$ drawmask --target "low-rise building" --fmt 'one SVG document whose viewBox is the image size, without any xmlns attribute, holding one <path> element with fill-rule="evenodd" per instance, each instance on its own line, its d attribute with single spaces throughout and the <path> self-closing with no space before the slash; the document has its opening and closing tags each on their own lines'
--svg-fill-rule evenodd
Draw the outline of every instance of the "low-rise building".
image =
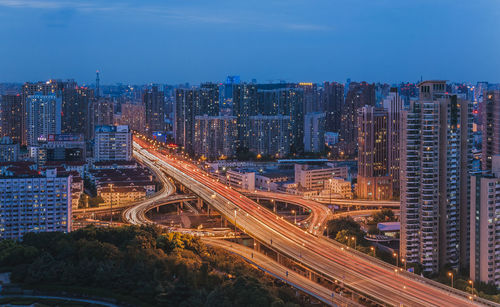
<svg viewBox="0 0 500 307">
<path fill-rule="evenodd" d="M 353 197 L 351 182 L 344 179 L 344 178 L 335 177 L 329 179 L 325 190 L 322 191 L 320 196 L 323 198 L 326 197 L 345 199 L 352 199 Z"/>
<path fill-rule="evenodd" d="M 111 205 L 116 206 L 125 205 L 138 200 L 142 198 L 146 197 L 147 193 L 146 189 L 139 187 L 121 187 L 107 186 L 109 187 L 102 188 L 99 195 L 103 198 L 104 202 L 102 205 L 107 206 Z"/>
<path fill-rule="evenodd" d="M 309 190 L 313 190 L 320 191 L 325 189 L 328 184 L 328 180 L 332 178 L 337 177 L 346 179 L 348 176 L 348 170 L 347 166 L 337 166 L 331 163 L 327 163 L 323 164 L 314 165 L 306 164 L 295 164 L 295 183 L 304 188 Z"/>
<path fill-rule="evenodd" d="M 293 180 L 294 174 L 293 170 L 290 171 L 286 170 L 264 170 L 266 171 L 256 173 L 255 178 L 255 186 L 257 189 L 276 192 L 283 183 Z"/>
<path fill-rule="evenodd" d="M 255 191 L 255 172 L 250 170 L 242 169 L 233 169 L 226 172 L 226 182 L 231 186 L 240 189 L 251 191 Z"/>
</svg>

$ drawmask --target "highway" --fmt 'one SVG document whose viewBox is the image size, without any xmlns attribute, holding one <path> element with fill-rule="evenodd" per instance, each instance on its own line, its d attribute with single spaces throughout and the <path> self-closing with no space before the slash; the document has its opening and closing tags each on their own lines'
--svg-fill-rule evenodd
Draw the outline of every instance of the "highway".
<svg viewBox="0 0 500 307">
<path fill-rule="evenodd" d="M 153 166 L 159 168 L 210 204 L 245 232 L 279 252 L 301 263 L 305 266 L 333 280 L 337 279 L 356 292 L 367 295 L 376 300 L 392 306 L 474 306 L 479 304 L 476 297 L 474 301 L 469 300 L 466 293 L 446 286 L 407 272 L 401 272 L 391 265 L 361 253 L 350 251 L 342 245 L 321 236 L 316 236 L 299 228 L 276 215 L 233 189 L 213 179 L 190 162 L 173 156 L 162 154 L 155 150 L 147 142 L 134 137 L 136 151 L 140 151 L 143 157 L 152 161 L 158 161 Z M 484 300 L 480 300 L 482 304 L 493 306 L 500 306 Z"/>
<path fill-rule="evenodd" d="M 149 167 L 155 174 L 157 179 L 161 181 L 162 185 L 162 189 L 157 193 L 153 196 L 149 198 L 130 205 L 128 209 L 124 210 L 122 215 L 123 219 L 129 223 L 133 224 L 138 225 L 149 223 L 145 216 L 146 208 L 152 207 L 156 203 L 168 198 L 175 193 L 175 186 L 163 172 L 160 168 L 154 166 L 156 162 L 145 158 L 140 154 L 134 152 L 137 159 L 142 163 Z"/>
<path fill-rule="evenodd" d="M 208 245 L 221 248 L 238 255 L 244 258 L 244 260 L 256 266 L 260 269 L 275 277 L 316 298 L 327 304 L 335 303 L 340 306 L 363 306 L 343 296 L 339 293 L 333 292 L 334 291 L 314 282 L 300 274 L 278 263 L 267 256 L 252 249 L 239 244 L 233 243 L 225 240 L 209 238 L 203 238 L 203 242 Z"/>
<path fill-rule="evenodd" d="M 271 192 L 258 191 L 256 192 L 246 194 L 247 196 L 252 197 L 260 197 L 277 201 L 285 202 L 303 207 L 311 210 L 311 214 L 308 219 L 310 223 L 309 228 L 309 232 L 316 234 L 321 234 L 325 226 L 326 222 L 332 218 L 333 214 L 331 210 L 326 206 L 315 201 L 310 200 L 299 197 L 295 195 Z"/>
</svg>

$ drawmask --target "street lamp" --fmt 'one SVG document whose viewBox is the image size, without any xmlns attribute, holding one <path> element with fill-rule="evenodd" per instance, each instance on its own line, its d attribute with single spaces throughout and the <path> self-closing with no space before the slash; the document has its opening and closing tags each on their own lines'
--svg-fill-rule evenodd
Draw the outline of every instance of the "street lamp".
<svg viewBox="0 0 500 307">
<path fill-rule="evenodd" d="M 234 213 L 234 220 L 235 228 L 234 233 L 235 231 L 235 235 L 236 237 L 236 232 L 237 224 L 236 219 L 237 215 L 237 211 L 235 208 Z"/>
<path fill-rule="evenodd" d="M 112 210 L 113 200 L 113 184 L 109 184 L 110 190 L 110 227 L 112 226 L 113 220 L 113 214 Z"/>
<path fill-rule="evenodd" d="M 373 257 L 375 257 L 375 249 L 372 245 L 370 248 L 370 249 L 373 253 Z"/>
<path fill-rule="evenodd" d="M 404 269 L 406 272 L 406 262 L 404 258 L 401 259 L 401 260 L 404 265 Z"/>
<path fill-rule="evenodd" d="M 294 224 L 298 223 L 296 221 L 296 211 L 294 210 L 292 210 L 292 213 L 294 213 Z"/>
<path fill-rule="evenodd" d="M 399 259 L 398 254 L 394 252 L 393 255 L 394 258 L 395 256 L 396 260 L 396 265 L 398 268 L 399 264 Z"/>
<path fill-rule="evenodd" d="M 474 282 L 473 280 L 469 280 L 468 282 L 471 286 L 471 295 L 470 299 L 473 300 L 474 298 Z"/>
<path fill-rule="evenodd" d="M 357 244 L 356 240 L 356 236 L 355 238 L 353 235 L 352 240 L 354 240 L 354 247 L 356 250 L 356 242 Z"/>
<path fill-rule="evenodd" d="M 448 275 L 451 279 L 451 287 L 453 288 L 454 287 L 453 283 L 454 279 L 454 276 L 452 272 L 448 272 Z"/>
</svg>

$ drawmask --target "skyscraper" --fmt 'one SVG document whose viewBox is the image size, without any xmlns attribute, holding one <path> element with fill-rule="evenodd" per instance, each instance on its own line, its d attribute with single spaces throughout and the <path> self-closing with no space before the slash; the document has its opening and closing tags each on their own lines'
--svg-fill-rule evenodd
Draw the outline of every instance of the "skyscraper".
<svg viewBox="0 0 500 307">
<path fill-rule="evenodd" d="M 314 112 L 305 114 L 304 125 L 304 152 L 323 152 L 325 148 L 325 113 L 319 112 Z"/>
<path fill-rule="evenodd" d="M 7 136 L 11 138 L 15 143 L 21 143 L 24 137 L 23 124 L 25 120 L 24 117 L 24 104 L 21 95 L 2 95 L 0 103 L 0 128 L 1 136 Z"/>
<path fill-rule="evenodd" d="M 366 106 L 358 110 L 357 124 L 358 132 L 358 172 L 356 192 L 359 198 L 378 200 L 390 199 L 392 196 L 392 186 L 388 168 L 388 134 L 387 136 L 388 115 L 387 110 L 382 108 L 376 108 L 372 106 Z"/>
<path fill-rule="evenodd" d="M 471 176 L 470 214 L 470 279 L 487 283 L 493 283 L 498 289 L 500 286 L 500 258 L 497 253 L 500 249 L 500 219 L 498 218 L 500 209 L 500 155 L 494 155 L 491 160 L 492 167 L 493 168 L 481 175 L 475 175 Z"/>
<path fill-rule="evenodd" d="M 199 156 L 203 156 L 211 160 L 220 158 L 221 157 L 232 157 L 235 155 L 236 125 L 236 117 L 232 116 L 212 116 L 204 115 L 195 117 L 194 142 L 194 153 Z"/>
<path fill-rule="evenodd" d="M 400 249 L 401 255 L 409 263 L 420 263 L 426 273 L 435 273 L 447 263 L 457 269 L 463 256 L 468 252 L 468 233 L 467 229 L 469 185 L 468 173 L 471 163 L 471 149 L 467 141 L 470 137 L 472 128 L 471 115 L 471 104 L 455 95 L 447 94 L 445 81 L 426 81 L 419 84 L 420 92 L 420 100 L 411 102 L 408 110 L 403 111 L 401 126 L 401 230 Z"/>
<path fill-rule="evenodd" d="M 25 145 L 28 143 L 28 122 L 27 124 L 28 116 L 28 96 L 37 94 L 46 95 L 54 95 L 59 99 L 62 95 L 62 91 L 63 85 L 62 81 L 54 80 L 50 80 L 46 82 L 29 83 L 29 81 L 23 85 L 22 90 L 22 112 L 23 114 L 21 124 L 23 133 L 22 136 L 22 144 Z"/>
<path fill-rule="evenodd" d="M 324 110 L 326 114 L 326 125 L 325 129 L 329 132 L 339 132 L 341 125 L 341 120 L 342 110 L 344 103 L 344 85 L 340 83 L 334 82 L 324 82 Z"/>
<path fill-rule="evenodd" d="M 242 83 L 244 84 L 235 85 L 232 92 L 233 102 L 233 111 L 232 115 L 237 117 L 237 148 L 249 148 L 250 123 L 249 118 L 251 116 L 257 115 L 257 86 L 254 84 L 250 84 Z"/>
<path fill-rule="evenodd" d="M 374 84 L 369 84 L 365 82 L 358 83 L 352 81 L 349 85 L 347 94 L 342 111 L 340 134 L 340 139 L 344 147 L 345 154 L 352 156 L 356 152 L 357 134 L 357 129 L 356 125 L 357 119 L 357 110 L 365 106 L 375 106 L 375 88 Z"/>
<path fill-rule="evenodd" d="M 143 97 L 143 101 L 145 108 L 146 132 L 150 134 L 150 135 L 154 132 L 165 132 L 165 113 L 164 109 L 165 105 L 164 93 L 158 90 L 158 85 L 153 85 L 150 90 L 144 92 Z"/>
<path fill-rule="evenodd" d="M 183 149 L 189 153 L 194 153 L 193 143 L 194 139 L 194 123 L 197 112 L 199 101 L 199 91 L 196 89 L 176 89 L 175 114 L 175 121 L 174 130 L 175 140 L 178 145 L 182 146 Z"/>
<path fill-rule="evenodd" d="M 56 96 L 55 94 L 45 95 L 39 93 L 35 93 L 37 94 L 28 96 L 26 101 L 27 107 L 27 129 L 28 133 L 27 142 L 28 146 L 38 146 L 38 139 L 46 139 L 49 134 L 61 134 L 61 98 Z"/>
<path fill-rule="evenodd" d="M 64 84 L 62 91 L 62 120 L 61 129 L 62 133 L 75 133 L 84 134 L 87 129 L 88 119 L 88 113 L 91 108 L 91 104 L 94 97 L 94 93 L 93 90 L 86 87 L 79 87 L 74 81 L 70 80 Z"/>
<path fill-rule="evenodd" d="M 487 91 L 483 97 L 483 101 L 480 112 L 483 120 L 481 125 L 482 137 L 481 165 L 483 170 L 491 170 L 492 166 L 492 156 L 500 154 L 500 90 L 495 90 L 493 91 Z"/>
<path fill-rule="evenodd" d="M 290 138 L 291 132 L 290 117 L 281 115 L 270 116 L 259 115 L 249 117 L 251 133 L 249 142 L 250 148 L 249 146 L 250 151 L 260 155 L 265 155 L 277 157 L 283 157 L 290 153 Z"/>
<path fill-rule="evenodd" d="M 403 105 L 402 97 L 398 93 L 397 88 L 391 88 L 389 95 L 383 100 L 383 107 L 387 110 L 388 114 L 387 120 L 388 122 L 387 126 L 388 166 L 389 176 L 391 177 L 393 198 L 399 199 L 400 193 L 400 137 L 401 129 L 400 118 Z"/>
</svg>

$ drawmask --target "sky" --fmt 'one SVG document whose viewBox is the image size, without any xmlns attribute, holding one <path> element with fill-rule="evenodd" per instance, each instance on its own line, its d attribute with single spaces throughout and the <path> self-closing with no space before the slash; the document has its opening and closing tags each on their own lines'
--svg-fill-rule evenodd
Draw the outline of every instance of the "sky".
<svg viewBox="0 0 500 307">
<path fill-rule="evenodd" d="M 242 80 L 256 79 L 262 83 L 283 80 L 290 82 L 313 82 L 353 80 L 375 82 L 417 81 L 421 78 L 473 82 L 481 81 L 500 82 L 500 0 L 252 0 L 248 1 L 234 0 L 144 0 L 140 1 L 90 0 L 0 0 L 0 82 L 17 82 L 72 78 L 81 83 L 94 83 L 96 69 L 101 72 L 101 84 L 126 83 L 132 84 L 159 83 L 175 84 L 187 82 L 194 84 L 206 81 L 222 81 L 228 75 L 240 75 Z"/>
</svg>

